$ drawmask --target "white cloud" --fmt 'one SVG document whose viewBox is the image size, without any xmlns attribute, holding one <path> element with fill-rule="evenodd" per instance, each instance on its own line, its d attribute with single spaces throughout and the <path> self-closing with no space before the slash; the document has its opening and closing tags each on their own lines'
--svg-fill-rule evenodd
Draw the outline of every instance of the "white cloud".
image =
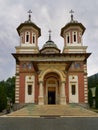
<svg viewBox="0 0 98 130">
<path fill-rule="evenodd" d="M 22 0 L 0 0 L 0 50 L 0 80 L 6 79 L 6 78 L 15 74 L 15 61 L 11 54 L 11 53 L 15 52 L 15 46 L 19 45 L 19 38 L 16 29 L 18 25 L 26 20 L 27 20 L 28 14 L 27 16 L 27 12 L 30 8 L 32 11 L 32 21 L 41 28 L 42 35 L 39 39 L 39 44 L 40 48 L 42 47 L 44 43 L 48 40 L 48 30 L 51 29 L 52 31 L 52 39 L 58 46 L 58 47 L 62 49 L 64 42 L 62 37 L 60 37 L 60 31 L 63 26 L 70 20 L 70 16 L 69 12 L 71 8 L 75 11 L 74 16 L 74 18 L 80 22 L 82 22 L 86 28 L 86 33 L 85 31 L 84 37 L 83 44 L 88 46 L 88 51 L 92 52 L 92 55 L 89 57 L 88 62 L 88 74 L 91 75 L 98 72 L 97 68 L 98 60 L 97 55 L 98 57 L 97 47 L 98 49 L 98 20 L 97 16 L 98 8 L 98 1 L 96 0 L 91 1 L 87 0 L 81 0 L 83 1 L 75 0 L 49 0 L 28 0 L 30 1 Z"/>
</svg>

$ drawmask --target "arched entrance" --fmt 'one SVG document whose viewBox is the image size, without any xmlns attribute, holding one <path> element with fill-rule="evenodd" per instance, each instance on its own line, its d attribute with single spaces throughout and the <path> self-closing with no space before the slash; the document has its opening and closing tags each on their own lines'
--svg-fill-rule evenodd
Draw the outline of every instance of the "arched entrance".
<svg viewBox="0 0 98 130">
<path fill-rule="evenodd" d="M 59 104 L 60 90 L 60 84 L 59 86 L 60 81 L 60 77 L 55 73 L 49 73 L 47 74 L 46 74 L 44 78 L 44 82 L 45 86 L 43 87 L 45 87 L 44 91 L 45 97 L 44 96 L 45 100 L 45 104 Z"/>
</svg>

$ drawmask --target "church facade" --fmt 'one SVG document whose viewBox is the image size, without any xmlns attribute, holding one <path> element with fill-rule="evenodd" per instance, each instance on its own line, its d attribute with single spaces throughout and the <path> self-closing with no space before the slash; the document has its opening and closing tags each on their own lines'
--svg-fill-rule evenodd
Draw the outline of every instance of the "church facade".
<svg viewBox="0 0 98 130">
<path fill-rule="evenodd" d="M 73 14 L 71 14 L 71 18 L 70 22 L 65 25 L 65 26 L 61 28 L 61 34 L 59 34 L 63 37 L 64 41 L 64 47 L 62 53 L 61 51 L 57 46 L 51 39 L 51 31 L 49 31 L 49 40 L 45 43 L 41 49 L 39 49 L 38 44 L 38 39 L 41 35 L 41 29 L 31 21 L 31 14 L 29 14 L 29 19 L 23 23 L 20 24 L 17 29 L 20 39 L 20 45 L 16 47 L 16 53 L 11 54 L 15 57 L 16 63 L 16 77 L 15 98 L 15 103 L 33 103 L 41 105 L 48 104 L 61 104 L 65 105 L 69 103 L 82 103 L 84 104 L 88 102 L 88 93 L 87 72 L 87 59 L 90 55 L 91 54 L 86 52 L 88 46 L 84 46 L 82 40 L 83 35 L 85 31 L 85 28 L 83 24 L 73 19 Z"/>
</svg>

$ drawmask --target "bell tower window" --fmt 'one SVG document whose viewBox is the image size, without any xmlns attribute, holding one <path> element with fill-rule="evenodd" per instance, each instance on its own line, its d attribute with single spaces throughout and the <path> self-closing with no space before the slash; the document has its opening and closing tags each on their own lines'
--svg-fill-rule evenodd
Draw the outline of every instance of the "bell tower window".
<svg viewBox="0 0 98 130">
<path fill-rule="evenodd" d="M 77 32 L 73 32 L 73 42 L 77 42 Z"/>
<path fill-rule="evenodd" d="M 32 43 L 35 44 L 36 42 L 36 36 L 37 35 L 33 34 L 32 39 Z"/>
<path fill-rule="evenodd" d="M 69 43 L 70 43 L 70 34 L 67 34 L 66 37 L 66 42 Z"/>
<path fill-rule="evenodd" d="M 26 43 L 30 42 L 30 33 L 28 32 L 26 32 L 25 39 Z"/>
</svg>

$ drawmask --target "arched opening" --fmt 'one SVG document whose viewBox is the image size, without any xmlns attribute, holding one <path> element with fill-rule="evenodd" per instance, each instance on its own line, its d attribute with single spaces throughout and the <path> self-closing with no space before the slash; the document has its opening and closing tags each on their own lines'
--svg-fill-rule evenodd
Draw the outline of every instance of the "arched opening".
<svg viewBox="0 0 98 130">
<path fill-rule="evenodd" d="M 59 104 L 60 92 L 60 78 L 58 74 L 54 73 L 49 73 L 45 75 L 44 80 L 44 96 L 45 94 L 44 98 L 45 104 Z"/>
</svg>

